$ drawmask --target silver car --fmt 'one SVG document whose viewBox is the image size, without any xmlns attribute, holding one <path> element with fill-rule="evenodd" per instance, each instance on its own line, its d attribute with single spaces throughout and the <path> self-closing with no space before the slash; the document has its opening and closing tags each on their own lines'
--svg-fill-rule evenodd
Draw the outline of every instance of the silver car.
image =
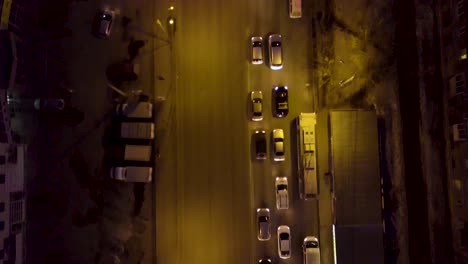
<svg viewBox="0 0 468 264">
<path fill-rule="evenodd" d="M 262 241 L 266 241 L 270 239 L 271 238 L 270 225 L 270 210 L 267 208 L 258 208 L 257 211 L 257 215 L 258 235 L 258 240 Z"/>
<path fill-rule="evenodd" d="M 277 70 L 282 69 L 283 65 L 282 44 L 282 36 L 278 34 L 273 34 L 269 36 L 268 42 L 269 54 L 269 58 L 270 68 L 274 70 Z"/>
<path fill-rule="evenodd" d="M 291 257 L 291 240 L 290 229 L 289 227 L 285 225 L 280 225 L 277 230 L 278 244 L 278 253 L 280 258 L 283 259 L 287 259 Z"/>
<path fill-rule="evenodd" d="M 263 41 L 262 37 L 258 36 L 255 36 L 251 38 L 251 51 L 252 49 L 251 60 L 252 64 L 258 65 L 263 63 Z"/>
<path fill-rule="evenodd" d="M 251 94 L 251 107 L 252 113 L 251 119 L 254 121 L 259 121 L 263 120 L 263 96 L 261 91 L 252 91 Z"/>
<path fill-rule="evenodd" d="M 43 111 L 48 111 L 46 110 L 55 111 L 60 111 L 64 109 L 65 107 L 65 102 L 63 99 L 59 98 L 39 98 L 34 100 L 34 107 L 36 110 Z"/>
</svg>

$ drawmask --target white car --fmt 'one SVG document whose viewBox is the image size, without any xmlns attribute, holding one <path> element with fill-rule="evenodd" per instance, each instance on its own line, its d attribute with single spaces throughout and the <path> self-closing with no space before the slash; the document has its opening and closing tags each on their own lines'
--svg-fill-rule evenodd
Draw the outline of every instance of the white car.
<svg viewBox="0 0 468 264">
<path fill-rule="evenodd" d="M 114 21 L 115 15 L 114 11 L 110 10 L 103 10 L 99 12 L 98 12 L 95 18 L 93 25 L 93 34 L 98 38 L 105 39 L 109 38 Z"/>
<path fill-rule="evenodd" d="M 252 91 L 251 94 L 250 98 L 251 100 L 251 119 L 254 121 L 259 121 L 263 120 L 263 96 L 261 91 Z"/>
<path fill-rule="evenodd" d="M 263 63 L 263 41 L 262 37 L 258 36 L 255 36 L 251 38 L 251 50 L 252 48 L 251 60 L 252 64 L 258 65 Z"/>
<path fill-rule="evenodd" d="M 266 241 L 270 239 L 271 238 L 270 225 L 270 210 L 267 208 L 258 208 L 257 211 L 257 215 L 258 235 L 258 240 L 262 241 Z"/>
<path fill-rule="evenodd" d="M 305 263 L 309 263 L 320 264 L 320 254 L 319 243 L 318 239 L 314 236 L 307 236 L 303 241 L 303 246 L 302 244 L 303 250 L 303 262 Z"/>
<path fill-rule="evenodd" d="M 282 44 L 282 36 L 278 34 L 273 34 L 268 37 L 269 58 L 270 68 L 273 70 L 277 70 L 282 69 L 283 65 Z"/>
<path fill-rule="evenodd" d="M 288 184 L 288 181 L 286 177 L 276 177 L 275 181 L 276 197 L 276 206 L 278 210 L 287 209 L 289 208 Z"/>
<path fill-rule="evenodd" d="M 291 257 L 291 240 L 290 229 L 289 227 L 285 225 L 280 225 L 277 230 L 278 244 L 278 251 L 279 257 L 283 259 L 287 259 Z"/>
<path fill-rule="evenodd" d="M 283 129 L 274 129 L 272 133 L 273 137 L 273 159 L 276 161 L 284 161 L 285 159 L 285 155 L 284 150 L 285 152 L 284 145 L 284 134 Z"/>
</svg>

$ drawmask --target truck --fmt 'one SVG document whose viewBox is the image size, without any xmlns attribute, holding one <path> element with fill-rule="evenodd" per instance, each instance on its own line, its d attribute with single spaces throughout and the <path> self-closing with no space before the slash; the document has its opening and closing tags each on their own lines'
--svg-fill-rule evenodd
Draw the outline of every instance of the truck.
<svg viewBox="0 0 468 264">
<path fill-rule="evenodd" d="M 137 139 L 154 139 L 155 129 L 154 123 L 150 122 L 122 122 L 121 124 L 120 135 L 122 138 Z"/>
<path fill-rule="evenodd" d="M 315 129 L 316 127 L 316 113 L 300 113 L 300 114 L 297 120 L 297 140 L 298 148 L 297 146 L 298 156 L 297 160 L 298 162 L 298 172 L 299 190 L 300 198 L 305 200 L 310 199 L 318 198 L 319 193 L 317 177 L 317 172 L 316 139 Z"/>
<path fill-rule="evenodd" d="M 113 159 L 119 160 L 145 162 L 149 162 L 151 159 L 151 153 L 152 149 L 150 145 L 135 145 L 128 144 L 124 145 L 114 145 L 110 150 L 110 155 L 111 153 Z"/>
<path fill-rule="evenodd" d="M 152 167 L 143 167 L 129 166 L 127 167 L 112 167 L 110 171 L 110 175 L 111 179 L 128 182 L 143 182 L 147 183 L 152 181 Z"/>
<path fill-rule="evenodd" d="M 289 207 L 288 186 L 288 182 L 286 177 L 276 177 L 275 181 L 276 191 L 276 203 L 277 209 L 288 209 Z"/>
</svg>

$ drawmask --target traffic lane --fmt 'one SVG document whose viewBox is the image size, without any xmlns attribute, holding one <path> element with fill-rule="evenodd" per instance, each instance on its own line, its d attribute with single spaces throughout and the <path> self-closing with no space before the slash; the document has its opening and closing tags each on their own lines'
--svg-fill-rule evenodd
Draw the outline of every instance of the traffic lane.
<svg viewBox="0 0 468 264">
<path fill-rule="evenodd" d="M 187 142 L 191 137 L 204 143 L 204 148 L 195 155 L 206 156 L 208 160 L 215 160 L 215 162 L 204 162 L 212 167 L 198 171 L 193 166 L 204 167 L 203 161 L 199 161 L 191 166 L 186 166 L 186 171 L 193 171 L 193 177 L 203 177 L 198 174 L 208 171 L 216 171 L 216 175 L 205 178 L 210 187 L 202 190 L 212 194 L 209 199 L 210 211 L 203 214 L 212 214 L 213 219 L 200 226 L 206 236 L 212 240 L 205 245 L 220 253 L 212 253 L 207 257 L 197 256 L 189 260 L 193 263 L 205 263 L 215 261 L 226 263 L 228 256 L 232 256 L 232 248 L 243 249 L 250 243 L 244 243 L 245 238 L 239 235 L 249 232 L 241 232 L 245 227 L 245 223 L 238 224 L 228 221 L 232 219 L 238 221 L 239 215 L 244 216 L 249 213 L 245 208 L 249 203 L 235 203 L 233 192 L 247 185 L 247 175 L 246 171 L 225 170 L 231 166 L 235 168 L 243 168 L 236 163 L 242 162 L 246 164 L 247 138 L 244 134 L 240 136 L 236 131 L 245 130 L 245 120 L 238 117 L 241 111 L 234 111 L 235 115 L 229 114 L 241 106 L 231 105 L 230 102 L 239 102 L 241 97 L 218 92 L 239 90 L 233 81 L 224 82 L 224 80 L 242 79 L 242 71 L 233 75 L 233 67 L 237 62 L 230 63 L 225 67 L 226 62 L 237 59 L 237 55 L 223 55 L 225 49 L 229 49 L 228 35 L 219 37 L 216 33 L 226 29 L 222 25 L 228 14 L 220 14 L 203 9 L 197 9 L 198 3 L 191 2 L 184 6 L 182 11 L 184 20 L 189 20 L 194 23 L 184 24 L 184 30 L 178 23 L 178 33 L 182 32 L 178 37 L 177 41 L 193 44 L 191 53 L 181 51 L 180 62 L 180 84 L 178 88 L 185 89 L 177 96 L 192 97 L 197 102 L 188 102 L 183 111 L 204 112 L 190 118 L 196 120 L 199 124 L 192 124 L 186 120 L 182 121 L 184 130 L 202 130 L 204 135 L 196 139 L 192 134 L 186 135 Z M 226 158 L 226 147 L 238 148 L 244 148 L 239 151 L 234 161 Z M 235 131 L 232 135 L 245 142 L 240 144 L 235 140 L 235 146 L 232 137 L 228 136 L 230 131 Z M 240 253 L 238 259 L 232 258 L 232 263 L 246 262 Z M 205 5 L 217 9 L 216 2 Z M 183 244 L 183 251 L 191 252 L 189 248 Z M 225 223 L 231 224 L 233 228 L 226 228 Z M 183 150 L 190 152 L 193 147 L 188 147 Z M 185 198 L 187 209 L 190 198 Z M 195 246 L 191 242 L 190 248 L 201 248 Z M 228 244 L 235 237 L 233 246 Z M 205 113 L 204 108 L 208 108 L 210 113 Z M 183 157 L 188 163 L 191 158 Z M 233 30 L 227 30 L 228 34 L 232 34 Z M 219 43 L 227 43 L 219 48 Z M 201 13 L 209 15 L 200 17 Z M 236 21 L 231 17 L 228 21 Z M 202 120 L 208 120 L 204 125 Z M 193 50 L 200 51 L 195 54 Z M 216 24 L 221 24 L 217 29 Z M 219 232 L 222 228 L 226 231 Z M 232 50 L 238 50 L 237 46 Z M 191 180 L 185 177 L 185 181 Z M 239 196 L 242 202 L 243 196 Z"/>
</svg>

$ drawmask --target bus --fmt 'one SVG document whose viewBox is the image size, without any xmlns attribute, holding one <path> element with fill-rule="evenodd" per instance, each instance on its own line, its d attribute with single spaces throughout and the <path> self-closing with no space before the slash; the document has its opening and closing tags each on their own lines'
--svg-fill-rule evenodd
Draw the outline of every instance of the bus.
<svg viewBox="0 0 468 264">
<path fill-rule="evenodd" d="M 300 114 L 296 121 L 297 127 L 297 152 L 299 190 L 300 198 L 305 200 L 318 198 L 319 193 L 317 177 L 317 169 L 316 136 L 315 132 L 316 124 L 316 113 L 300 113 Z"/>
</svg>

